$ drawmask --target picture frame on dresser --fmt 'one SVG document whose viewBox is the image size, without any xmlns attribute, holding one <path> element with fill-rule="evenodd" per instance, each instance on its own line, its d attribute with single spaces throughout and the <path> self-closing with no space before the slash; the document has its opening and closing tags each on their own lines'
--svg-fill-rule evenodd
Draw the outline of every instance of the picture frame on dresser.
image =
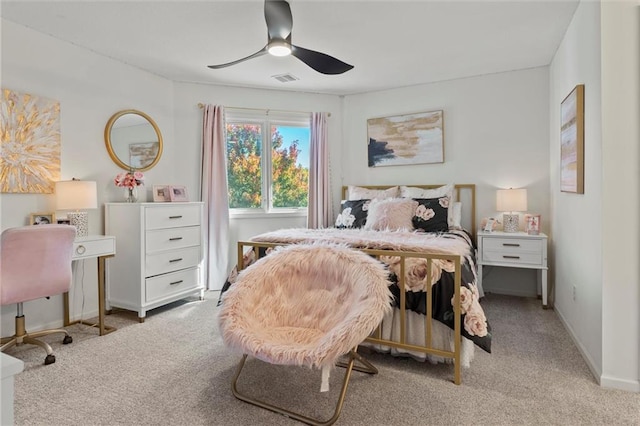
<svg viewBox="0 0 640 426">
<path fill-rule="evenodd" d="M 186 186 L 173 185 L 169 187 L 170 202 L 189 202 Z"/>
<path fill-rule="evenodd" d="M 156 202 L 169 202 L 171 201 L 170 194 L 170 189 L 169 185 L 153 185 L 153 201 Z"/>
<path fill-rule="evenodd" d="M 539 235 L 541 226 L 541 214 L 525 214 L 524 218 L 525 220 L 525 231 L 530 235 Z"/>
</svg>

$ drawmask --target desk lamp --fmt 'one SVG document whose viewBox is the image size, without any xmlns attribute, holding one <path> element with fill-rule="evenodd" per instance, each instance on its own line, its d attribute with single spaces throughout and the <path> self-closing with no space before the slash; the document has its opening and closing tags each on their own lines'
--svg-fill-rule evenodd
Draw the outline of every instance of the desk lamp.
<svg viewBox="0 0 640 426">
<path fill-rule="evenodd" d="M 519 228 L 519 214 L 516 212 L 522 212 L 527 210 L 527 189 L 501 189 L 497 191 L 497 211 L 508 212 L 503 214 L 503 222 L 504 232 L 517 232 Z"/>
<path fill-rule="evenodd" d="M 97 208 L 97 186 L 95 181 L 82 181 L 75 178 L 69 181 L 59 181 L 55 183 L 56 205 L 57 210 L 75 210 L 66 214 L 71 224 L 76 227 L 78 237 L 88 235 L 88 212 L 83 210 Z"/>
</svg>

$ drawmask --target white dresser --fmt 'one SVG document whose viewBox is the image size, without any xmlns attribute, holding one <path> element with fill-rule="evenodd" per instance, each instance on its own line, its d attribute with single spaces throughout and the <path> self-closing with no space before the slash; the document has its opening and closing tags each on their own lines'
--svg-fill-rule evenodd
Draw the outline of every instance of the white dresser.
<svg viewBox="0 0 640 426">
<path fill-rule="evenodd" d="M 116 307 L 137 311 L 140 322 L 144 321 L 147 311 L 184 298 L 188 296 L 197 295 L 202 299 L 204 290 L 201 274 L 201 266 L 203 255 L 202 221 L 203 213 L 203 206 L 201 202 L 187 202 L 183 203 L 105 203 L 105 232 L 116 237 L 118 256 L 108 261 L 107 276 L 107 303 L 109 307 Z"/>
</svg>

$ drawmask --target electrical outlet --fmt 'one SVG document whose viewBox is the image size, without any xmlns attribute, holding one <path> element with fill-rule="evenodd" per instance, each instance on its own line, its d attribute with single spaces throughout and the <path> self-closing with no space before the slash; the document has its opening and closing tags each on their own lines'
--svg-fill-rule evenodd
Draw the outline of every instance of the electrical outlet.
<svg viewBox="0 0 640 426">
<path fill-rule="evenodd" d="M 572 288 L 572 297 L 573 301 L 576 301 L 576 292 L 577 290 L 576 285 L 573 285 Z"/>
</svg>

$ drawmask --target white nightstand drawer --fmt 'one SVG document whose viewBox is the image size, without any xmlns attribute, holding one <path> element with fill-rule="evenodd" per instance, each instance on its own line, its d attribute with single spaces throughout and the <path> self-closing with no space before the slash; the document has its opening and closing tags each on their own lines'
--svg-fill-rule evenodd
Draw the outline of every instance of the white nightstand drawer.
<svg viewBox="0 0 640 426">
<path fill-rule="evenodd" d="M 176 227 L 200 225 L 200 213 L 201 209 L 200 205 L 187 204 L 168 207 L 164 206 L 161 208 L 147 207 L 145 211 L 146 230 Z"/>
<path fill-rule="evenodd" d="M 201 252 L 200 247 L 184 248 L 167 252 L 162 252 L 155 254 L 146 255 L 146 278 L 164 273 L 197 266 L 200 262 L 201 258 Z"/>
<path fill-rule="evenodd" d="M 145 297 L 147 303 L 191 289 L 198 287 L 198 268 L 192 268 L 190 269 L 146 279 L 145 290 Z"/>
<path fill-rule="evenodd" d="M 146 232 L 146 253 L 152 253 L 162 251 L 201 245 L 201 228 L 198 226 L 192 226 L 190 227 L 185 227 L 161 229 L 152 230 Z"/>
<path fill-rule="evenodd" d="M 542 252 L 542 240 L 530 240 L 511 238 L 485 238 L 483 242 L 485 252 L 486 251 L 494 251 L 514 253 L 527 252 L 535 252 L 541 254 Z"/>
<path fill-rule="evenodd" d="M 485 264 L 490 263 L 508 263 L 519 264 L 542 265 L 542 253 L 524 252 L 488 251 L 490 250 L 485 250 L 483 254 L 483 261 Z"/>
</svg>

